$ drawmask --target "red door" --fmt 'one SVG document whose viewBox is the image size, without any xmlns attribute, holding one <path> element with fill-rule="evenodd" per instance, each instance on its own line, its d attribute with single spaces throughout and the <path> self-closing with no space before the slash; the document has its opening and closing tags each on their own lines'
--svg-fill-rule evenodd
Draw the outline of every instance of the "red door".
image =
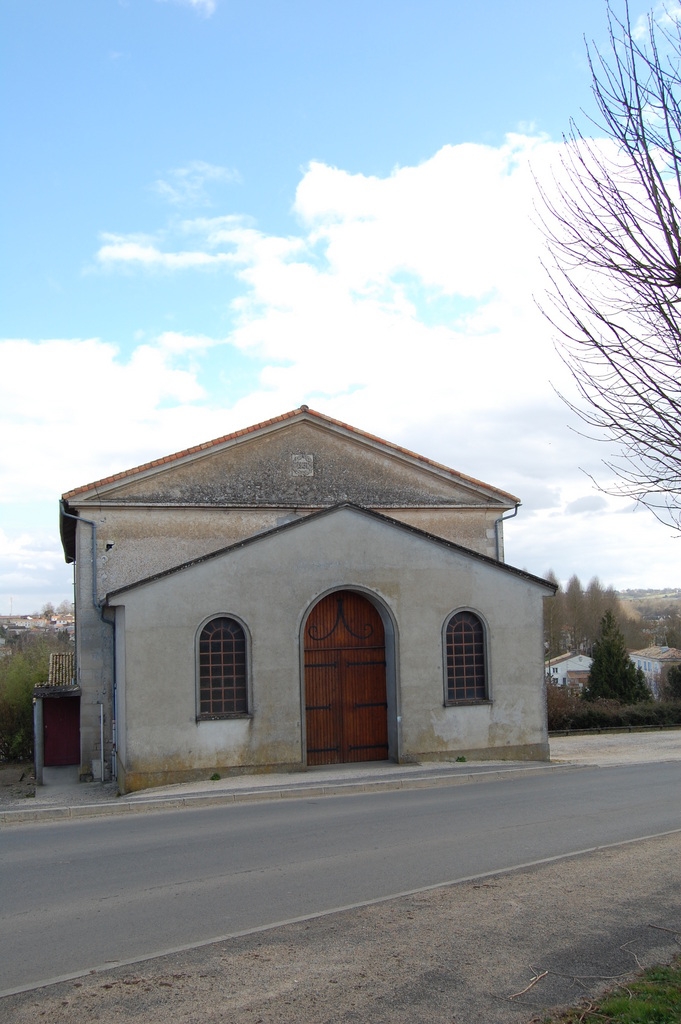
<svg viewBox="0 0 681 1024">
<path fill-rule="evenodd" d="M 388 753 L 385 642 L 383 624 L 377 611 L 369 601 L 356 592 L 342 591 L 327 596 L 313 608 L 306 623 L 304 632 L 307 763 L 313 765 L 378 760 L 387 760 Z"/>
<path fill-rule="evenodd" d="M 80 696 L 62 696 L 58 697 L 43 698 L 44 754 L 44 766 L 72 765 L 80 763 Z"/>
</svg>

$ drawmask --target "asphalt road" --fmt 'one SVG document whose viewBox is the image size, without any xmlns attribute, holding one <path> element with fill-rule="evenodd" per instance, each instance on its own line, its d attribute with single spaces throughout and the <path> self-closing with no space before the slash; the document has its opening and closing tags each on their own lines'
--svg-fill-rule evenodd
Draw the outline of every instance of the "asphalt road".
<svg viewBox="0 0 681 1024">
<path fill-rule="evenodd" d="M 470 786 L 336 798 L 293 800 L 114 818 L 14 826 L 0 833 L 0 992 L 208 941 L 265 926 L 420 889 L 681 828 L 681 761 L 657 764 L 591 769 Z"/>
</svg>

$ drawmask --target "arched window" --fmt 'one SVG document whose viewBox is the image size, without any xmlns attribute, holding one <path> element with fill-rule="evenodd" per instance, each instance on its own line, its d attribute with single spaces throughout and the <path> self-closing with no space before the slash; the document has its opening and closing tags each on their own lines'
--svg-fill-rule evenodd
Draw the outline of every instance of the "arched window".
<svg viewBox="0 0 681 1024">
<path fill-rule="evenodd" d="M 209 719 L 246 715 L 248 710 L 246 668 L 246 641 L 243 628 L 233 618 L 217 617 L 208 622 L 202 629 L 199 640 L 199 698 L 198 719 Z"/>
<path fill-rule="evenodd" d="M 446 703 L 485 700 L 487 696 L 485 653 L 485 636 L 483 623 L 477 615 L 469 611 L 461 611 L 454 614 L 448 622 L 446 632 Z"/>
</svg>

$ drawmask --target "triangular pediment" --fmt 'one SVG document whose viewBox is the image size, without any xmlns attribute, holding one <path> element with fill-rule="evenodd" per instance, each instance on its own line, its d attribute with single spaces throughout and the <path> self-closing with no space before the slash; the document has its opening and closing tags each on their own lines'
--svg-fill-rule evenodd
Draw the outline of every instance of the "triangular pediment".
<svg viewBox="0 0 681 1024">
<path fill-rule="evenodd" d="M 128 506 L 143 505 L 197 507 L 246 507 L 325 508 L 345 501 L 372 508 L 464 507 L 510 509 L 518 500 L 511 495 L 304 407 L 264 424 L 69 492 L 64 497 L 72 506 L 85 507 L 89 504 Z"/>
</svg>

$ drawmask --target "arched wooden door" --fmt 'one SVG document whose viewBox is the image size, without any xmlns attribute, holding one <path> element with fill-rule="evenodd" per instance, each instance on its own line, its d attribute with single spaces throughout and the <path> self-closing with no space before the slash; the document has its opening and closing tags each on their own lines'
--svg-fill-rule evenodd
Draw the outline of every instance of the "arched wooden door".
<svg viewBox="0 0 681 1024">
<path fill-rule="evenodd" d="M 324 597 L 310 612 L 304 630 L 304 646 L 307 764 L 315 765 L 388 759 L 385 639 L 383 624 L 377 610 L 366 598 L 352 591 L 339 591 Z"/>
</svg>

